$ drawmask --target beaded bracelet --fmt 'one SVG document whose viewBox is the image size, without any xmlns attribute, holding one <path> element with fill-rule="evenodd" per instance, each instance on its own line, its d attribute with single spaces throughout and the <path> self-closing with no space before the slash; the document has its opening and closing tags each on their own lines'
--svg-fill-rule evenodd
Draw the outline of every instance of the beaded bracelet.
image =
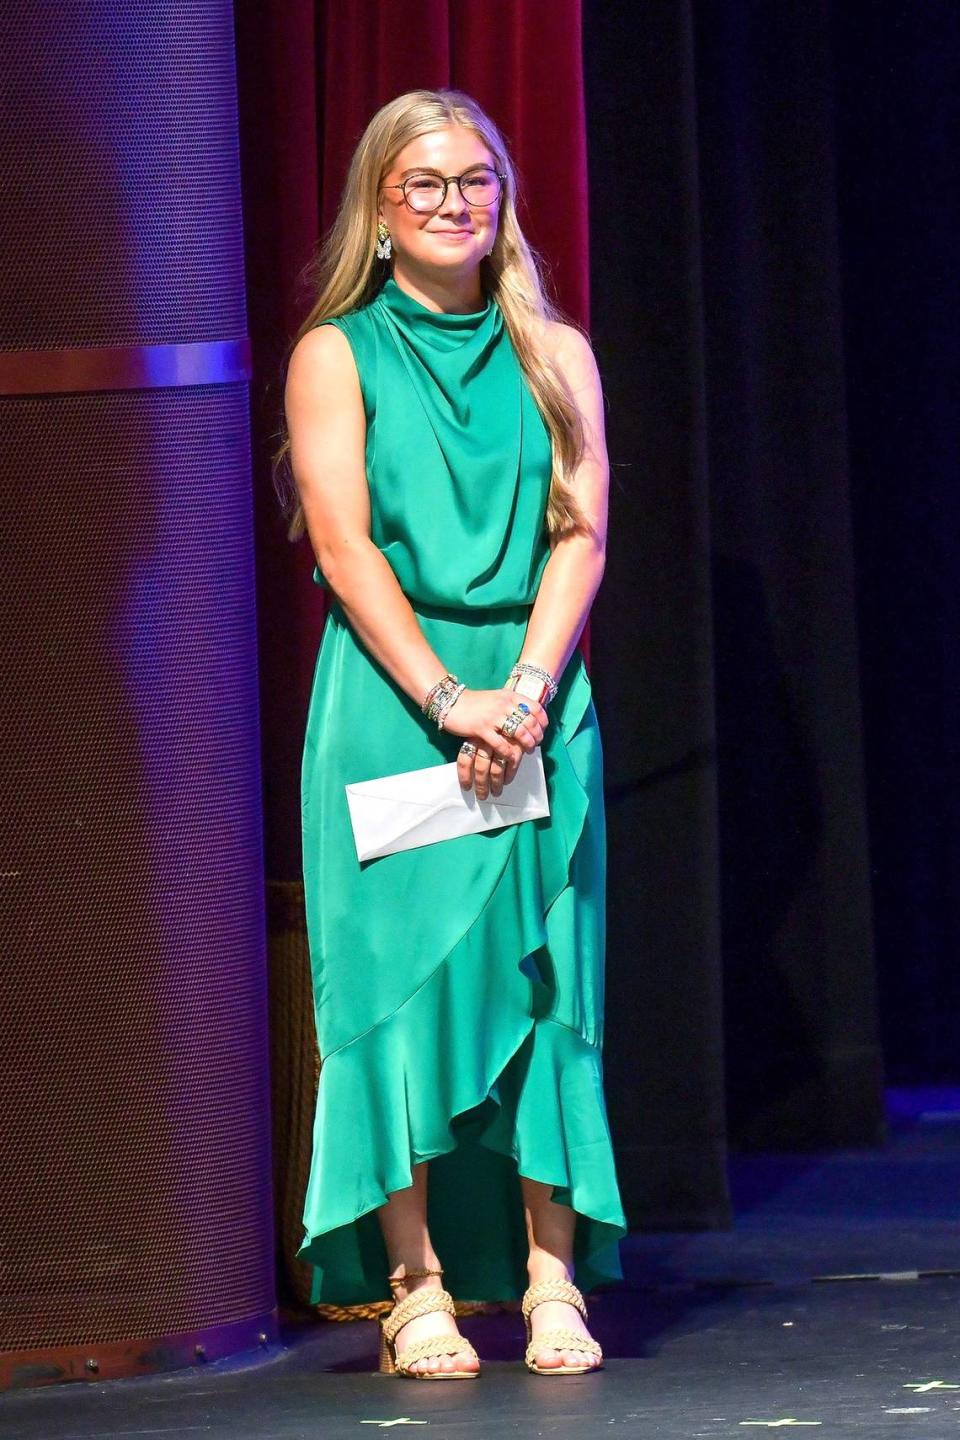
<svg viewBox="0 0 960 1440">
<path fill-rule="evenodd" d="M 464 683 L 459 683 L 451 694 L 441 706 L 437 716 L 437 721 L 438 729 L 442 730 L 448 713 L 466 687 Z"/>
<path fill-rule="evenodd" d="M 421 709 L 428 719 L 435 720 L 443 703 L 454 691 L 458 684 L 458 677 L 449 671 L 445 676 L 432 687 L 421 704 Z"/>
</svg>

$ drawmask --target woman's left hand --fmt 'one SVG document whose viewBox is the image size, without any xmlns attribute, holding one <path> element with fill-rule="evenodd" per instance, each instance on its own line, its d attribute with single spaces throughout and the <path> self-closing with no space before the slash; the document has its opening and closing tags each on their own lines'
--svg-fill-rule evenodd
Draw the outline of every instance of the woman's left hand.
<svg viewBox="0 0 960 1440">
<path fill-rule="evenodd" d="M 482 737 L 475 735 L 468 737 L 468 742 L 475 747 L 474 753 L 459 752 L 457 759 L 458 777 L 464 789 L 474 788 L 479 799 L 486 799 L 490 795 L 499 796 L 515 776 L 524 753 L 532 750 L 542 742 L 545 730 L 531 709 L 531 713 L 526 715 L 511 738 L 514 744 L 511 757 L 505 765 L 501 764 L 498 757 L 491 757 L 490 748 Z"/>
</svg>

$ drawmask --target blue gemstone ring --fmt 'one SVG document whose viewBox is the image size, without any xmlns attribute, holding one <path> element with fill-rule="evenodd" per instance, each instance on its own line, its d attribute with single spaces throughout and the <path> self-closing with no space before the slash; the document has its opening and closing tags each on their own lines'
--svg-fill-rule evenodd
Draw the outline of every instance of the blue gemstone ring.
<svg viewBox="0 0 960 1440">
<path fill-rule="evenodd" d="M 525 715 L 531 713 L 530 707 L 526 703 L 521 701 L 517 704 L 516 708 L 520 711 Z"/>
</svg>

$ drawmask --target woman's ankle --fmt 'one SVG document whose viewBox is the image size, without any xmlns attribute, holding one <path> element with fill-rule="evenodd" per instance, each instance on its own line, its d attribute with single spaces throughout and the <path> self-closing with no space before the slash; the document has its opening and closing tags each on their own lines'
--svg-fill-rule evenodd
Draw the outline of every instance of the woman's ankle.
<svg viewBox="0 0 960 1440">
<path fill-rule="evenodd" d="M 562 1259 L 543 1251 L 530 1252 L 527 1263 L 528 1283 L 532 1285 L 549 1280 L 574 1280 L 575 1271 L 572 1261 L 568 1263 Z"/>
<path fill-rule="evenodd" d="M 402 1299 L 412 1292 L 421 1288 L 442 1289 L 443 1285 L 442 1268 L 439 1261 L 435 1258 L 411 1262 L 398 1261 L 389 1271 L 389 1279 L 398 1283 L 391 1284 L 390 1288 L 395 1298 Z M 425 1275 L 413 1273 L 424 1270 L 435 1271 L 441 1273 Z"/>
</svg>

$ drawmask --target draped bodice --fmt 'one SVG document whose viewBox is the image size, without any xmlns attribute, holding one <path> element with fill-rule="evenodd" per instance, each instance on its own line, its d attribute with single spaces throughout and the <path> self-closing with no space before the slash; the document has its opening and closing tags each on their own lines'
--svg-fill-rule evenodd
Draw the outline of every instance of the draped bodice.
<svg viewBox="0 0 960 1440">
<path fill-rule="evenodd" d="M 469 313 L 435 312 L 413 298 L 390 276 L 374 300 L 346 314 L 319 323 L 336 325 L 347 337 L 356 363 L 366 415 L 366 469 L 371 501 L 371 538 L 384 554 L 411 603 L 478 610 L 532 604 L 550 551 L 544 520 L 552 464 L 550 436 L 521 369 L 499 305 L 489 293 L 481 310 Z M 323 584 L 319 568 L 313 578 Z"/>
</svg>

